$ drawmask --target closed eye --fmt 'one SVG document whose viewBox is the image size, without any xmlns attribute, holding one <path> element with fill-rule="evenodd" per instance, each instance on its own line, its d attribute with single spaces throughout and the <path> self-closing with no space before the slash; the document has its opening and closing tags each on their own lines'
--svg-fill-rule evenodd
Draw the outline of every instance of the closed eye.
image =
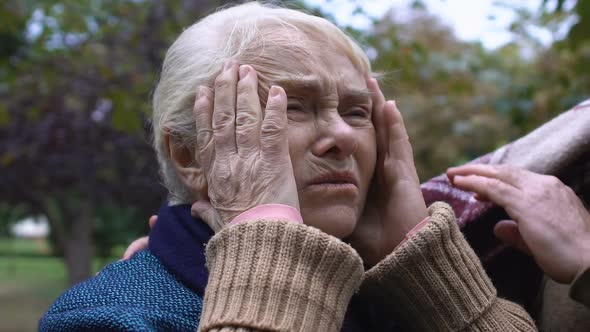
<svg viewBox="0 0 590 332">
<path fill-rule="evenodd" d="M 287 108 L 288 111 L 303 111 L 304 109 L 303 105 L 299 103 L 288 103 Z"/>
<path fill-rule="evenodd" d="M 301 102 L 297 100 L 288 100 L 287 107 L 287 115 L 289 120 L 298 122 L 303 121 L 308 121 L 313 114 L 313 109 Z"/>
<path fill-rule="evenodd" d="M 341 115 L 345 116 L 359 118 L 368 118 L 370 114 L 369 113 L 366 109 L 359 107 L 355 107 L 348 110 Z"/>
<path fill-rule="evenodd" d="M 296 97 L 289 97 L 287 103 L 287 110 L 290 111 L 305 111 L 306 109 L 306 104 L 302 98 Z"/>
</svg>

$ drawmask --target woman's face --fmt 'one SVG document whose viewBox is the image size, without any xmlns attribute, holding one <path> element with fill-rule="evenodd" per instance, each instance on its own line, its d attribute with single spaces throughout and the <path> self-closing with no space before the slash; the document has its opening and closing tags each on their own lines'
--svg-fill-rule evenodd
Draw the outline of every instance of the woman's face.
<svg viewBox="0 0 590 332">
<path fill-rule="evenodd" d="M 288 99 L 288 134 L 290 154 L 299 195 L 301 211 L 304 222 L 334 236 L 342 238 L 351 234 L 361 216 L 376 163 L 376 144 L 375 131 L 371 120 L 372 108 L 372 101 L 366 85 L 366 77 L 356 69 L 348 58 L 335 51 L 323 50 L 321 56 L 314 59 L 308 59 L 303 66 L 284 65 L 282 70 L 272 73 L 264 86 L 275 84 L 282 86 L 286 91 Z"/>
</svg>

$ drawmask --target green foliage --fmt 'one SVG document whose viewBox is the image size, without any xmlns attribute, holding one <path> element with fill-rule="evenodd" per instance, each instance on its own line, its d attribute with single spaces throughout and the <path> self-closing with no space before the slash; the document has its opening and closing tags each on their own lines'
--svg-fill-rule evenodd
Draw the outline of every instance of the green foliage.
<svg viewBox="0 0 590 332">
<path fill-rule="evenodd" d="M 559 2 L 554 11 L 544 6 L 533 12 L 516 4 L 503 4 L 518 14 L 513 26 L 514 41 L 496 50 L 486 50 L 480 44 L 459 41 L 445 25 L 425 10 L 424 4 L 417 2 L 409 20 L 410 24 L 397 22 L 392 14 L 387 14 L 368 31 L 356 31 L 351 34 L 363 41 L 370 53 L 374 53 L 373 70 L 383 74 L 381 85 L 387 97 L 396 100 L 403 114 L 411 138 L 417 165 L 421 179 L 425 180 L 442 172 L 449 166 L 465 162 L 490 151 L 525 134 L 565 110 L 590 97 L 590 35 L 573 33 L 578 27 L 587 24 L 585 18 L 590 12 L 586 7 L 590 1 L 579 1 L 567 12 Z M 536 27 L 550 30 L 557 36 L 564 23 L 574 16 L 580 18 L 565 38 L 546 48 L 529 30 Z"/>
<path fill-rule="evenodd" d="M 113 257 L 112 249 L 118 245 L 130 243 L 133 240 L 148 233 L 148 229 L 147 220 L 139 212 L 137 208 L 129 206 L 123 207 L 116 205 L 101 206 L 97 214 L 95 223 L 96 255 L 102 258 Z"/>
<path fill-rule="evenodd" d="M 391 15 L 385 15 L 365 37 L 368 46 L 376 55 L 373 61 L 373 70 L 384 75 L 381 86 L 387 97 L 396 100 L 403 114 L 413 144 L 417 167 L 423 180 L 438 174 L 450 165 L 466 161 L 496 148 L 500 143 L 512 138 L 515 134 L 505 116 L 495 110 L 495 102 L 500 99 L 504 86 L 510 83 L 510 72 L 507 67 L 515 60 L 504 61 L 502 54 L 484 50 L 480 45 L 461 42 L 454 37 L 448 28 L 442 25 L 437 19 L 419 7 L 413 14 L 411 25 L 398 23 L 393 20 Z"/>
</svg>

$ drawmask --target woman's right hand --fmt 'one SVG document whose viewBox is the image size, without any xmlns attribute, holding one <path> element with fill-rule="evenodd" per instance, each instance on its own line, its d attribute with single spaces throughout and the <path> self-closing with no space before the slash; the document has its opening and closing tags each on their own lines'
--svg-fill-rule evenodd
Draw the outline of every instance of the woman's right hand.
<svg viewBox="0 0 590 332">
<path fill-rule="evenodd" d="M 269 91 L 265 111 L 262 112 L 258 91 L 258 79 L 256 71 L 250 66 L 229 61 L 215 80 L 214 91 L 204 86 L 199 87 L 194 109 L 197 132 L 198 161 L 206 174 L 210 207 L 202 201 L 196 212 L 217 214 L 220 222 L 208 222 L 216 232 L 243 212 L 263 204 L 282 204 L 291 206 L 299 210 L 298 195 L 289 153 L 287 134 L 287 100 L 285 91 L 281 87 L 272 86 Z"/>
</svg>

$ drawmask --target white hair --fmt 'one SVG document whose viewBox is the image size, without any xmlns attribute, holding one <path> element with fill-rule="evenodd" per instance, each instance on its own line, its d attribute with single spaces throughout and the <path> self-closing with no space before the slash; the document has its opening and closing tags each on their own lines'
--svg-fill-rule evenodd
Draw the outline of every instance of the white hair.
<svg viewBox="0 0 590 332">
<path fill-rule="evenodd" d="M 165 57 L 159 81 L 153 95 L 153 142 L 159 163 L 164 185 L 168 188 L 170 203 L 189 203 L 198 197 L 181 180 L 168 153 L 168 147 L 164 146 L 163 135 L 168 134 L 191 151 L 195 151 L 197 133 L 192 109 L 197 87 L 201 85 L 212 86 L 215 78 L 224 62 L 233 59 L 241 63 L 251 65 L 257 62 L 259 75 L 272 76 L 272 71 L 288 65 L 285 57 L 301 59 L 314 52 L 319 52 L 328 46 L 349 58 L 352 64 L 362 73 L 366 75 L 371 74 L 370 63 L 366 55 L 353 39 L 327 20 L 298 11 L 255 2 L 245 4 L 223 9 L 208 16 L 184 30 L 168 50 Z"/>
</svg>

